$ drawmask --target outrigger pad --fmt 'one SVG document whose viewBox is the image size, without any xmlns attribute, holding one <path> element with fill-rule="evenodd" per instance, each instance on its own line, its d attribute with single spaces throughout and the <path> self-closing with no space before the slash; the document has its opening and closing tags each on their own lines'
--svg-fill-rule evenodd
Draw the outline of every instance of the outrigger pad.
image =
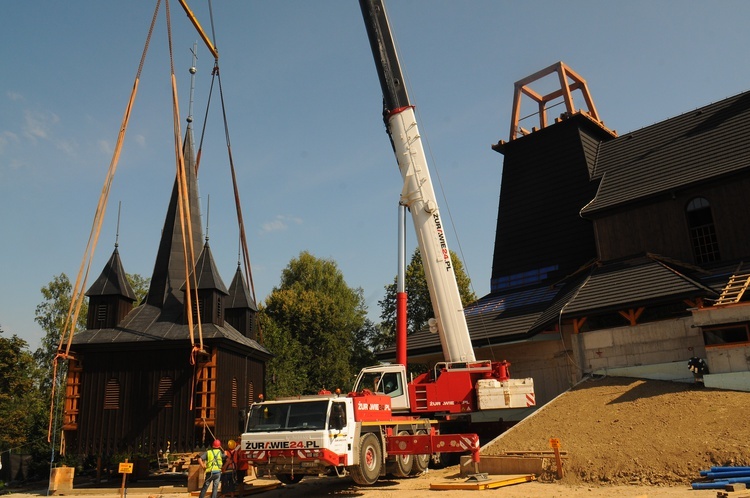
<svg viewBox="0 0 750 498">
<path fill-rule="evenodd" d="M 472 482 L 484 482 L 489 480 L 489 478 L 488 473 L 477 473 L 469 475 L 465 482 L 469 483 Z"/>
</svg>

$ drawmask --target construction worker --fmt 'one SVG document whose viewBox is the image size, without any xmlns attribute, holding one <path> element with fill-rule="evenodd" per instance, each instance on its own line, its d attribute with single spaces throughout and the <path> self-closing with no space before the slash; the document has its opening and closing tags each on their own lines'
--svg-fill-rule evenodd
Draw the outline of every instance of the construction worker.
<svg viewBox="0 0 750 498">
<path fill-rule="evenodd" d="M 253 476 L 252 469 L 249 465 L 249 463 L 240 447 L 235 442 L 235 449 L 232 450 L 232 454 L 235 465 L 237 478 L 238 492 L 241 497 L 244 493 L 244 485 L 245 477 L 249 475 L 252 479 Z M 227 445 L 231 447 L 231 443 Z"/>
<path fill-rule="evenodd" d="M 200 492 L 199 498 L 204 498 L 209 485 L 213 483 L 212 493 L 211 498 L 217 498 L 218 490 L 222 472 L 224 451 L 221 448 L 221 440 L 215 439 L 212 444 L 212 448 L 199 456 L 199 465 L 206 471 L 204 484 Z"/>
<path fill-rule="evenodd" d="M 235 451 L 236 443 L 234 440 L 230 439 L 227 443 L 227 449 L 224 453 L 224 464 L 222 468 L 221 487 L 222 496 L 235 496 L 237 487 L 237 468 Z"/>
</svg>

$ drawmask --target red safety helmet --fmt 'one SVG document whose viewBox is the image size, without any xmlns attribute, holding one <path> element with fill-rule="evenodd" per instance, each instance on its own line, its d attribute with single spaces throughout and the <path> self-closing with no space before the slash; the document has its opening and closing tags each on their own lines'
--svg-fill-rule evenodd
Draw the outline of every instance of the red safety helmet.
<svg viewBox="0 0 750 498">
<path fill-rule="evenodd" d="M 220 448 L 221 446 L 221 441 L 219 439 L 215 439 L 213 442 L 213 448 Z"/>
</svg>

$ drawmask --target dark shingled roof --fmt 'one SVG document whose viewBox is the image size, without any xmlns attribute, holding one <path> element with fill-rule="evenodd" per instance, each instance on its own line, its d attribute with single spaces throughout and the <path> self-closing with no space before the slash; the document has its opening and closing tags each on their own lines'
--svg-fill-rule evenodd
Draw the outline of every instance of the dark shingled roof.
<svg viewBox="0 0 750 498">
<path fill-rule="evenodd" d="M 643 257 L 594 267 L 590 275 L 564 307 L 563 316 L 593 314 L 621 309 L 626 305 L 632 307 L 671 301 L 678 299 L 700 296 L 715 296 L 715 291 L 690 276 L 681 268 L 674 263 L 661 260 L 656 255 L 648 255 Z"/>
<path fill-rule="evenodd" d="M 134 292 L 128 281 L 120 259 L 117 247 L 116 246 L 109 260 L 106 264 L 101 274 L 84 295 L 89 296 L 99 296 L 112 295 L 123 296 L 135 302 L 136 297 Z"/>
<path fill-rule="evenodd" d="M 700 297 L 716 298 L 731 269 L 723 268 L 719 270 L 720 276 L 715 276 L 707 272 L 701 272 L 700 279 L 692 273 L 700 271 L 693 267 L 652 254 L 605 264 L 593 264 L 559 285 L 520 290 L 512 293 L 489 295 L 466 307 L 465 313 L 473 345 L 477 347 L 532 337 L 545 330 L 553 329 L 560 319 L 616 311 L 628 307 L 671 302 L 677 299 Z M 425 329 L 408 336 L 408 354 L 431 353 L 440 352 L 439 337 Z M 395 355 L 395 347 L 389 347 L 377 354 L 382 359 L 388 359 Z M 716 289 L 702 282 L 716 279 Z"/>
<path fill-rule="evenodd" d="M 199 290 L 214 289 L 225 295 L 229 294 L 217 269 L 214 262 L 208 241 L 207 240 L 195 265 L 195 274 L 197 278 L 196 288 Z M 191 283 L 195 282 L 193 273 L 191 273 L 190 278 Z M 182 285 L 184 291 L 187 285 Z"/>
<path fill-rule="evenodd" d="M 174 322 L 169 320 L 163 320 L 160 308 L 145 304 L 132 310 L 117 327 L 108 329 L 89 329 L 75 334 L 74 343 L 78 346 L 92 344 L 106 344 L 144 343 L 149 342 L 155 345 L 159 342 L 176 341 L 185 341 L 187 345 L 190 337 L 188 325 Z M 271 354 L 267 349 L 256 341 L 244 336 L 230 325 L 218 326 L 211 323 L 202 323 L 201 327 L 203 340 L 209 340 L 224 339 L 254 349 L 261 356 L 270 358 Z M 197 341 L 198 328 L 194 326 L 194 333 Z"/>
<path fill-rule="evenodd" d="M 750 167 L 750 91 L 741 94 L 601 143 L 593 177 L 602 179 L 596 196 L 580 213 L 587 214 L 646 198 L 675 189 L 739 171 Z"/>
<path fill-rule="evenodd" d="M 225 307 L 227 309 L 246 308 L 254 311 L 258 311 L 257 305 L 250 292 L 247 286 L 239 264 L 229 288 L 229 295 L 226 300 Z"/>
<path fill-rule="evenodd" d="M 554 299 L 558 290 L 548 285 L 544 285 L 531 288 L 524 288 L 486 296 L 466 307 L 465 313 L 473 343 L 477 346 L 487 342 L 492 338 L 504 340 L 518 338 L 527 334 L 531 326 Z"/>
<path fill-rule="evenodd" d="M 543 286 L 530 289 L 519 289 L 514 292 L 488 295 L 467 306 L 464 311 L 472 342 L 475 347 L 519 339 L 526 336 L 543 311 L 556 295 L 557 290 L 549 286 Z M 440 352 L 439 336 L 430 332 L 425 328 L 408 336 L 408 349 L 411 354 Z M 395 345 L 379 352 L 377 356 L 386 357 L 395 353 Z"/>
<path fill-rule="evenodd" d="M 183 292 L 181 288 L 186 279 L 185 264 L 183 246 L 182 229 L 178 215 L 178 183 L 176 177 L 166 215 L 146 303 L 163 309 L 165 313 L 181 313 L 184 300 Z M 190 207 L 190 227 L 192 235 L 193 250 L 198 251 L 203 244 L 202 227 L 200 217 L 198 189 L 192 137 L 192 127 L 188 126 L 184 148 L 185 168 L 188 187 L 188 200 Z"/>
</svg>

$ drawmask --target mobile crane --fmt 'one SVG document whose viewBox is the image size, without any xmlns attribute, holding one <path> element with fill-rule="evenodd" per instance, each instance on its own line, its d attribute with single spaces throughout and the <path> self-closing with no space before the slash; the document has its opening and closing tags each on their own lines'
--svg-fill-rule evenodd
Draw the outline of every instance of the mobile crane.
<svg viewBox="0 0 750 498">
<path fill-rule="evenodd" d="M 383 92 L 384 102 L 383 116 L 404 182 L 400 200 L 411 212 L 421 253 L 435 317 L 431 322 L 438 332 L 445 358 L 432 369 L 408 383 L 405 364 L 383 365 L 365 368 L 359 375 L 349 395 L 324 391 L 315 395 L 263 401 L 252 405 L 241 441 L 244 456 L 262 475 L 271 474 L 287 485 L 298 482 L 306 475 L 351 475 L 356 483 L 369 486 L 385 473 L 399 478 L 426 470 L 432 456 L 447 453 L 471 452 L 474 463 L 479 461 L 479 439 L 476 434 L 442 433 L 443 421 L 467 416 L 477 410 L 534 406 L 533 379 L 510 379 L 507 362 L 476 361 L 433 188 L 412 105 L 409 100 L 382 0 L 359 0 Z"/>
<path fill-rule="evenodd" d="M 411 213 L 421 254 L 434 315 L 430 325 L 439 335 L 445 361 L 437 364 L 433 369 L 408 382 L 405 364 L 382 365 L 366 368 L 360 374 L 355 384 L 355 391 L 372 384 L 375 379 L 379 379 L 383 389 L 391 398 L 393 412 L 437 416 L 441 414 L 466 414 L 480 410 L 530 407 L 535 405 L 533 378 L 510 379 L 508 362 L 476 361 L 436 199 L 412 104 L 409 99 L 395 46 L 382 0 L 359 0 L 383 94 L 383 117 L 404 183 L 400 201 Z M 396 356 L 405 359 L 405 353 Z"/>
</svg>

